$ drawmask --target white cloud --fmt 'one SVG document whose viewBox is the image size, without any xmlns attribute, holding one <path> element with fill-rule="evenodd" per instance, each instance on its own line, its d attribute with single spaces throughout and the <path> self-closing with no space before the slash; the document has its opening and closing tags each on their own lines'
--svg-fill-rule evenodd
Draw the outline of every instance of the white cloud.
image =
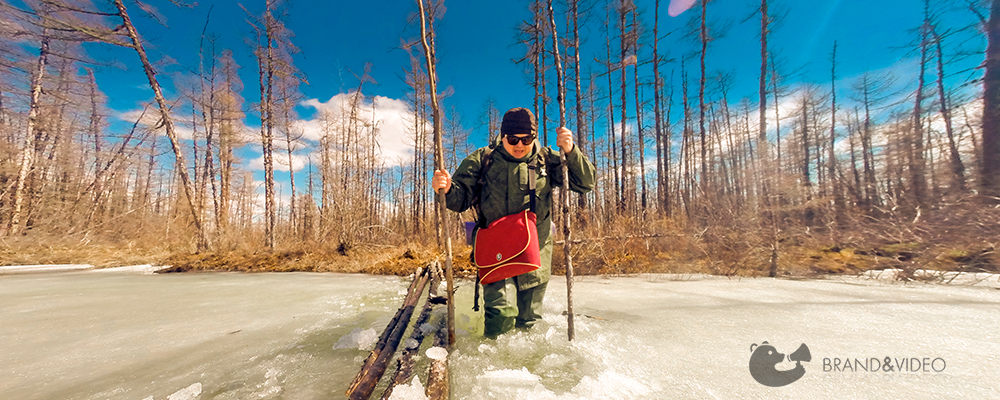
<svg viewBox="0 0 1000 400">
<path fill-rule="evenodd" d="M 273 153 L 273 166 L 275 171 L 289 171 L 289 160 L 288 153 L 284 150 L 275 150 Z M 294 154 L 293 152 L 291 159 L 291 165 L 294 171 L 299 171 L 309 164 L 310 160 L 308 155 Z M 263 155 L 260 156 L 248 161 L 248 168 L 254 170 L 264 170 Z"/>
<path fill-rule="evenodd" d="M 145 110 L 139 109 L 122 112 L 117 115 L 118 119 L 133 124 L 138 120 L 140 125 L 147 128 L 151 128 L 160 124 L 161 119 L 161 115 L 158 109 L 154 106 L 149 106 Z M 190 140 L 193 136 L 193 131 L 190 126 L 180 122 L 182 119 L 175 115 L 171 115 L 171 120 L 174 126 L 175 133 L 179 139 L 185 139 Z M 159 126 L 155 131 L 158 135 L 165 136 L 166 132 L 165 126 Z"/>
<path fill-rule="evenodd" d="M 138 109 L 115 113 L 115 117 L 120 120 L 131 125 L 138 120 L 140 126 L 149 129 L 160 124 L 160 113 L 156 106 L 150 105 L 145 111 Z M 190 116 L 183 118 L 173 113 L 171 116 L 175 132 L 179 140 L 192 140 L 194 132 L 190 123 Z M 260 139 L 259 131 L 259 127 L 252 127 L 245 125 L 245 121 L 241 121 L 236 133 L 236 141 L 239 143 L 259 143 Z M 158 136 L 166 136 L 166 132 L 165 127 L 161 126 L 154 130 Z M 198 124 L 199 136 L 204 142 L 204 128 L 199 119 Z"/>
<path fill-rule="evenodd" d="M 386 166 L 396 166 L 407 162 L 413 155 L 412 139 L 406 129 L 408 124 L 407 119 L 412 119 L 408 104 L 403 100 L 394 99 L 382 96 L 375 96 L 374 98 L 364 97 L 360 103 L 357 113 L 363 118 L 375 121 L 379 131 L 377 137 L 378 143 L 377 154 Z M 323 137 L 324 125 L 323 119 L 325 115 L 327 121 L 339 121 L 348 115 L 355 93 L 342 93 L 334 96 L 325 102 L 314 99 L 303 101 L 301 105 L 311 107 L 318 111 L 313 119 L 298 121 L 299 126 L 303 129 L 304 138 L 311 141 L 318 141 Z M 430 122 L 424 121 L 429 127 Z"/>
<path fill-rule="evenodd" d="M 376 155 L 381 159 L 384 166 L 389 167 L 409 164 L 414 154 L 411 135 L 407 130 L 413 124 L 410 110 L 406 101 L 383 96 L 367 97 L 363 96 L 356 114 L 364 120 L 373 121 L 378 129 Z M 303 101 L 301 105 L 314 108 L 318 111 L 313 118 L 293 122 L 294 135 L 302 135 L 294 148 L 300 153 L 306 149 L 315 149 L 317 144 L 324 135 L 324 124 L 328 124 L 330 129 L 338 129 L 342 118 L 347 118 L 354 93 L 342 93 L 334 96 L 325 102 L 314 99 Z M 128 124 L 133 124 L 137 119 L 142 127 L 151 128 L 160 123 L 160 114 L 154 105 L 145 110 L 137 109 L 116 113 L 116 118 Z M 244 148 L 259 154 L 260 150 L 259 126 L 255 127 L 247 126 L 243 120 L 239 130 L 239 142 L 244 144 Z M 287 144 L 281 133 L 277 132 L 273 142 L 275 153 L 275 171 L 288 171 L 289 167 L 288 157 L 285 151 Z M 180 140 L 192 140 L 194 131 L 188 118 L 172 115 L 175 131 Z M 309 154 L 292 154 L 292 168 L 297 171 L 309 164 Z M 251 170 L 263 170 L 263 159 L 261 155 L 249 161 L 247 165 Z M 165 135 L 165 128 L 161 126 L 155 130 L 158 135 Z M 428 130 L 432 129 L 430 121 L 425 120 Z M 199 132 L 203 128 L 198 120 Z"/>
<path fill-rule="evenodd" d="M 275 200 L 276 210 L 280 218 L 288 213 L 291 202 L 291 189 L 288 181 L 274 180 Z M 252 195 L 252 200 L 251 204 L 252 212 L 255 221 L 262 222 L 266 209 L 266 193 L 265 182 L 254 179 L 253 182 L 254 191 Z M 296 184 L 296 192 L 299 194 L 300 198 L 304 191 L 302 186 Z"/>
</svg>

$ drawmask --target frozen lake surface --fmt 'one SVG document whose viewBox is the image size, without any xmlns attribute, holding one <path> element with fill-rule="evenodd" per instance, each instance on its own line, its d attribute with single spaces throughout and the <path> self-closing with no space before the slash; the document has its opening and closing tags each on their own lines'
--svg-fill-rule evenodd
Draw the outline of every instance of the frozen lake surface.
<svg viewBox="0 0 1000 400">
<path fill-rule="evenodd" d="M 457 298 L 459 338 L 449 357 L 453 399 L 756 399 L 789 398 L 913 399 L 1000 398 L 1000 284 L 995 276 L 983 276 L 978 285 L 906 283 L 860 277 L 838 277 L 820 280 L 728 279 L 723 277 L 646 275 L 635 277 L 577 277 L 574 290 L 576 341 L 566 340 L 565 281 L 557 278 L 550 284 L 544 307 L 544 320 L 530 331 L 507 334 L 495 341 L 482 338 L 482 318 L 471 310 L 471 282 L 459 280 Z M 409 280 L 395 277 L 335 274 L 237 274 L 231 273 L 144 275 L 133 270 L 93 271 L 0 276 L 0 399 L 340 399 L 365 356 L 402 301 Z M 756 382 L 749 372 L 751 346 L 765 341 L 787 355 L 806 343 L 811 355 L 801 378 L 783 387 L 769 387 Z M 418 398 L 419 386 L 395 391 L 401 398 Z M 792 370 L 796 363 L 786 360 L 774 366 L 780 371 Z M 419 380 L 426 383 L 426 368 L 418 363 Z"/>
</svg>

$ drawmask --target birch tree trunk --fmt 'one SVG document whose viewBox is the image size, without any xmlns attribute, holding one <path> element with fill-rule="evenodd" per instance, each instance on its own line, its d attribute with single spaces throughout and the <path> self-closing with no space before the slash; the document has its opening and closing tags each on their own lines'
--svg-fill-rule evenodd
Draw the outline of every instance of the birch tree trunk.
<svg viewBox="0 0 1000 400">
<path fill-rule="evenodd" d="M 26 132 L 19 170 L 14 186 L 11 215 L 3 236 L 12 236 L 20 234 L 22 214 L 25 202 L 27 181 L 34 164 L 36 156 L 36 130 L 40 97 L 42 89 L 42 83 L 47 63 L 49 48 L 49 39 L 47 30 L 43 30 L 39 54 L 35 70 L 32 75 L 28 116 L 26 124 Z"/>
</svg>

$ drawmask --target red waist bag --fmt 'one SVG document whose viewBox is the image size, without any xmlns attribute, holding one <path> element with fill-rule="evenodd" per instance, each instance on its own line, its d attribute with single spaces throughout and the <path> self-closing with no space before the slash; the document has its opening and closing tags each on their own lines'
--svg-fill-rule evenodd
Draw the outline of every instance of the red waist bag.
<svg viewBox="0 0 1000 400">
<path fill-rule="evenodd" d="M 541 268 L 541 261 L 535 214 L 530 211 L 526 210 L 520 213 L 509 215 L 496 220 L 487 227 L 478 231 L 475 238 L 474 251 L 474 262 L 478 268 L 478 276 L 482 284 L 489 284 Z"/>
</svg>

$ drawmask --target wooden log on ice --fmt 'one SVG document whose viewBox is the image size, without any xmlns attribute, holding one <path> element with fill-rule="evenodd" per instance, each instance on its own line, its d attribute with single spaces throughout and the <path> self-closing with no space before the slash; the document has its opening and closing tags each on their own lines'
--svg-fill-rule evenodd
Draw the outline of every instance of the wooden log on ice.
<svg viewBox="0 0 1000 400">
<path fill-rule="evenodd" d="M 375 349 L 369 355 L 355 379 L 350 386 L 346 393 L 350 399 L 368 399 L 372 393 L 378 381 L 384 373 L 388 363 L 398 346 L 399 342 L 409 323 L 416 303 L 424 289 L 429 277 L 426 269 L 419 272 L 409 290 L 402 306 L 383 333 L 384 341 L 380 340 Z"/>
<path fill-rule="evenodd" d="M 449 391 L 448 362 L 446 353 L 445 357 L 439 359 L 431 358 L 428 375 L 428 384 L 425 393 L 430 400 L 445 400 L 449 399 Z M 435 336 L 434 346 L 445 349 L 449 348 L 448 343 L 448 337 L 446 328 L 448 324 L 446 318 L 442 318 Z"/>
<path fill-rule="evenodd" d="M 399 320 L 403 312 L 405 307 L 401 305 L 382 333 L 374 348 L 369 354 L 363 363 L 358 373 L 348 388 L 355 388 L 365 372 L 375 360 L 387 341 L 388 337 Z M 414 287 L 416 286 L 422 275 L 426 272 L 425 269 L 418 268 L 413 279 L 410 284 L 403 302 L 404 306 L 413 294 Z"/>
<path fill-rule="evenodd" d="M 428 266 L 431 270 L 431 279 L 430 283 L 429 294 L 436 296 L 438 295 L 438 290 L 441 283 L 442 279 L 444 279 L 444 272 L 439 261 L 435 260 Z"/>
<path fill-rule="evenodd" d="M 388 400 L 395 386 L 399 384 L 404 384 L 412 378 L 414 362 L 413 356 L 419 353 L 420 348 L 425 338 L 426 332 L 420 327 L 428 321 L 433 305 L 431 299 L 436 296 L 436 284 L 440 283 L 438 267 L 436 264 L 429 267 L 433 277 L 431 281 L 431 287 L 426 298 L 423 308 L 415 323 L 410 337 L 408 341 L 411 345 L 404 348 L 399 359 L 397 359 L 397 367 L 389 384 L 381 396 L 381 400 Z"/>
</svg>

